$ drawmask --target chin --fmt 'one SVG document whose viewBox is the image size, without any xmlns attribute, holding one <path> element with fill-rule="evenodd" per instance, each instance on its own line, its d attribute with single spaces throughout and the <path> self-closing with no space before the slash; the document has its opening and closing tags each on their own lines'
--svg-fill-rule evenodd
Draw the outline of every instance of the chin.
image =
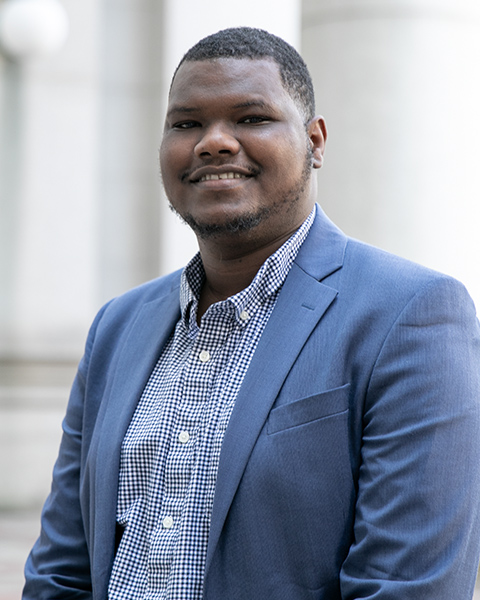
<svg viewBox="0 0 480 600">
<path fill-rule="evenodd" d="M 228 218 L 222 222 L 215 221 L 203 222 L 197 219 L 191 213 L 180 214 L 170 205 L 171 210 L 177 214 L 183 222 L 190 226 L 190 227 L 199 238 L 206 239 L 221 236 L 227 234 L 236 234 L 250 231 L 256 228 L 260 223 L 266 219 L 271 211 L 271 209 L 266 207 L 260 209 L 256 212 L 248 213 L 234 217 Z"/>
</svg>

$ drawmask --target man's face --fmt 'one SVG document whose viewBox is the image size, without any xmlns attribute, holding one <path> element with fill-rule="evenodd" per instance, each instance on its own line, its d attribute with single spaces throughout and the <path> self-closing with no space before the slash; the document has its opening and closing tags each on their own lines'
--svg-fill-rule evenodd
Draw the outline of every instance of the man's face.
<svg viewBox="0 0 480 600">
<path fill-rule="evenodd" d="M 297 229 L 309 213 L 315 200 L 315 186 L 311 185 L 311 165 L 320 167 L 325 135 L 324 124 L 315 126 L 315 136 L 310 135 L 297 106 L 282 84 L 277 64 L 270 60 L 232 59 L 184 62 L 179 69 L 172 86 L 160 155 L 161 172 L 166 193 L 173 209 L 185 220 L 202 239 L 246 232 L 255 243 L 266 243 Z M 319 149 L 318 131 L 322 138 Z"/>
</svg>

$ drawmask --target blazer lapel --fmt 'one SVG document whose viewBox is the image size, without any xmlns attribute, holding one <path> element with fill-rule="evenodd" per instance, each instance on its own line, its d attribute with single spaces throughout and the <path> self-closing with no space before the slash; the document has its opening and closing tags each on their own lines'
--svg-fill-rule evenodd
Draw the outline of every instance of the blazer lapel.
<svg viewBox="0 0 480 600">
<path fill-rule="evenodd" d="M 336 290 L 318 281 L 342 266 L 346 240 L 345 236 L 320 212 L 281 290 L 274 310 L 263 333 L 236 400 L 222 446 L 210 529 L 206 568 L 208 569 L 229 509 L 252 450 L 286 376 L 309 336 L 337 294 Z M 314 276 L 306 272 L 304 268 L 308 269 Z"/>
</svg>

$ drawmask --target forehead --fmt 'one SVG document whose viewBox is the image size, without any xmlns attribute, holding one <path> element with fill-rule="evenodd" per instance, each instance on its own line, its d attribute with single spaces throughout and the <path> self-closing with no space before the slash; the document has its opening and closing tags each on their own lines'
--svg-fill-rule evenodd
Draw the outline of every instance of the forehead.
<svg viewBox="0 0 480 600">
<path fill-rule="evenodd" d="M 278 65 L 275 61 L 268 59 L 247 59 L 221 58 L 216 59 L 197 61 L 186 61 L 179 68 L 172 84 L 169 100 L 169 110 L 187 106 L 193 102 L 204 100 L 230 102 L 238 102 L 261 101 L 273 104 L 293 103 L 292 99 L 283 86 Z"/>
</svg>

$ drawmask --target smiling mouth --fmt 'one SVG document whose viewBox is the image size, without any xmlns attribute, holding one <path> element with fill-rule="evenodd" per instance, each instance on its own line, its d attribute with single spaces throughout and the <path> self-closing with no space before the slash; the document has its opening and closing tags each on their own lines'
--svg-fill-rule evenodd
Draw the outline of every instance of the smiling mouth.
<svg viewBox="0 0 480 600">
<path fill-rule="evenodd" d="M 206 174 L 200 177 L 196 182 L 201 182 L 215 180 L 226 180 L 241 179 L 245 179 L 249 177 L 249 176 L 236 172 L 225 172 L 227 173 L 211 174 Z"/>
</svg>

